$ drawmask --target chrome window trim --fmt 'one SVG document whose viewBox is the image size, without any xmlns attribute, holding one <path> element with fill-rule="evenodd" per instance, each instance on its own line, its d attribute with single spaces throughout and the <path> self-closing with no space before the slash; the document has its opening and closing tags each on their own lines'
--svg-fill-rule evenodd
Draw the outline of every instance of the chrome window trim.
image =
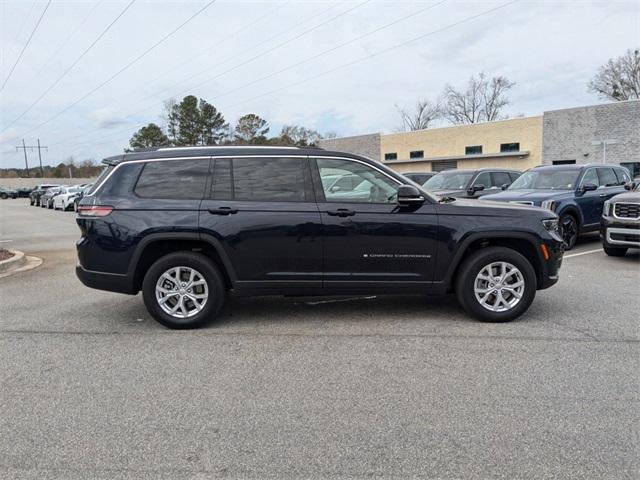
<svg viewBox="0 0 640 480">
<path fill-rule="evenodd" d="M 383 170 L 367 162 L 357 159 L 339 156 L 323 155 L 312 155 L 304 154 L 294 155 L 256 154 L 253 155 L 244 154 L 240 155 L 223 155 L 190 156 L 141 159 L 137 160 L 123 161 L 117 164 L 113 170 L 109 174 L 95 189 L 90 195 L 85 195 L 85 197 L 93 197 L 103 188 L 105 184 L 122 165 L 166 161 L 189 160 L 210 160 L 213 158 L 229 159 L 240 158 L 300 158 L 315 159 L 319 158 L 334 159 L 356 162 L 367 166 L 376 170 L 390 179 L 398 185 L 403 185 L 401 182 Z M 429 193 L 421 189 L 428 199 L 433 203 L 437 203 L 436 199 L 432 197 Z M 296 147 L 291 147 L 293 151 Z"/>
</svg>

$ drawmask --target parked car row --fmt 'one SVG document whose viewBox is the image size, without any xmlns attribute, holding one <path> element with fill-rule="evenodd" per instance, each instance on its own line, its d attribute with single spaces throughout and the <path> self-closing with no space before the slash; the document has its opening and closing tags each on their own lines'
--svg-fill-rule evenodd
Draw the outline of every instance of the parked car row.
<svg viewBox="0 0 640 480">
<path fill-rule="evenodd" d="M 598 230 L 602 211 L 606 201 L 616 195 L 624 192 L 625 185 L 629 185 L 631 178 L 629 171 L 624 167 L 600 164 L 539 166 L 522 173 L 512 170 L 499 169 L 449 170 L 434 175 L 422 185 L 425 189 L 440 197 L 466 198 L 471 199 L 480 198 L 484 201 L 498 201 L 540 207 L 556 213 L 560 219 L 560 230 L 567 250 L 573 248 L 580 234 Z"/>
<path fill-rule="evenodd" d="M 72 185 L 62 185 L 46 184 L 38 185 L 31 193 L 29 197 L 31 206 L 38 206 L 45 208 L 60 210 L 64 211 L 69 210 L 77 211 L 79 202 L 87 191 L 88 192 L 93 184 Z"/>
</svg>

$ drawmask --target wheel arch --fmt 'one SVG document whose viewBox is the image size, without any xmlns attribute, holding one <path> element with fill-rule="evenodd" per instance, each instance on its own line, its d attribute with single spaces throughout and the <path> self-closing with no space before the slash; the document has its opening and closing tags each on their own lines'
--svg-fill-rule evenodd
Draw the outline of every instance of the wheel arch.
<svg viewBox="0 0 640 480">
<path fill-rule="evenodd" d="M 542 254 L 539 250 L 539 242 L 533 234 L 522 232 L 479 232 L 470 235 L 461 243 L 456 252 L 446 273 L 444 281 L 445 287 L 448 292 L 453 291 L 457 275 L 464 260 L 480 249 L 492 246 L 499 246 L 511 249 L 523 255 L 531 264 L 536 274 L 537 288 L 541 288 L 544 273 L 542 263 Z"/>
<path fill-rule="evenodd" d="M 217 239 L 208 235 L 202 235 L 195 233 L 159 233 L 145 236 L 137 246 L 132 257 L 127 275 L 131 280 L 134 291 L 140 291 L 146 270 L 159 258 L 167 254 L 179 251 L 192 251 L 201 253 L 213 261 L 220 270 L 224 279 L 226 288 L 230 289 L 234 287 L 237 278 L 234 269 L 221 244 Z"/>
</svg>

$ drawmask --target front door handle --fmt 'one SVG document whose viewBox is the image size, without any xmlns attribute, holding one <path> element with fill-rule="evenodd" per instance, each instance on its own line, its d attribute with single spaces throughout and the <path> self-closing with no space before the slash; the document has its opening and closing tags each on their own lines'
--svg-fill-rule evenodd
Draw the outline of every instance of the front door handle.
<svg viewBox="0 0 640 480">
<path fill-rule="evenodd" d="M 215 215 L 226 215 L 235 214 L 239 211 L 235 208 L 229 207 L 219 207 L 221 208 L 208 209 L 208 213 Z"/>
<path fill-rule="evenodd" d="M 603 193 L 598 196 L 602 198 L 607 196 L 607 194 Z"/>
<path fill-rule="evenodd" d="M 327 213 L 331 216 L 345 217 L 352 216 L 356 214 L 356 212 L 352 210 L 346 209 L 341 208 L 333 211 L 327 211 Z"/>
</svg>

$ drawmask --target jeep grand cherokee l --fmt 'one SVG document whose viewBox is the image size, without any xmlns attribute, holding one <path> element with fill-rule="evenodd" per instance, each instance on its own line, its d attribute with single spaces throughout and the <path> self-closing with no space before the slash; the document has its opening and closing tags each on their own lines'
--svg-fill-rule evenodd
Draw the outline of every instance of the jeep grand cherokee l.
<svg viewBox="0 0 640 480">
<path fill-rule="evenodd" d="M 75 271 L 82 282 L 90 287 L 129 294 L 141 292 L 147 309 L 156 320 L 170 328 L 194 328 L 216 317 L 228 293 L 238 296 L 275 295 L 300 296 L 373 294 L 443 294 L 454 291 L 463 309 L 480 320 L 496 322 L 512 320 L 526 311 L 537 292 L 556 283 L 564 246 L 557 232 L 557 216 L 548 210 L 498 203 L 481 203 L 471 200 L 437 199 L 415 185 L 404 185 L 403 177 L 376 161 L 346 153 L 288 147 L 190 147 L 129 153 L 105 159 L 106 169 L 80 203 L 77 221 L 82 234 L 77 244 L 79 263 Z M 360 180 L 353 191 L 331 190 L 324 178 L 355 174 Z"/>
</svg>

